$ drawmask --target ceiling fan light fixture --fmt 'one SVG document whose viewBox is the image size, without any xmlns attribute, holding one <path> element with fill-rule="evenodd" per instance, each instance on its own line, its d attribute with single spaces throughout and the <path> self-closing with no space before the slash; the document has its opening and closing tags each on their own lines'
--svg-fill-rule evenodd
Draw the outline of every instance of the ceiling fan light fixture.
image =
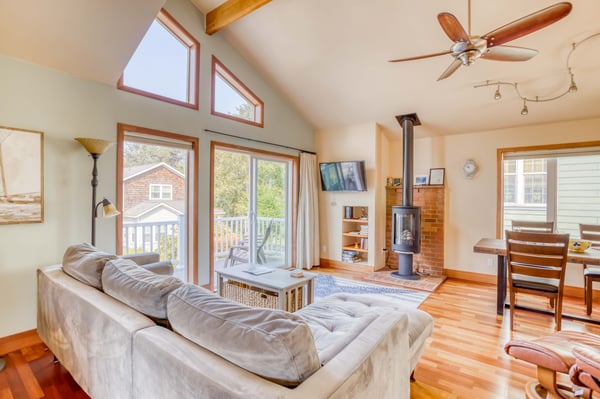
<svg viewBox="0 0 600 399">
<path fill-rule="evenodd" d="M 502 96 L 499 89 L 500 87 L 499 83 L 495 92 L 494 97 L 495 100 L 499 100 L 503 97 Z"/>
<path fill-rule="evenodd" d="M 522 109 L 521 111 L 521 115 L 528 115 L 528 111 L 527 102 L 528 101 L 524 100 L 524 104 Z"/>
</svg>

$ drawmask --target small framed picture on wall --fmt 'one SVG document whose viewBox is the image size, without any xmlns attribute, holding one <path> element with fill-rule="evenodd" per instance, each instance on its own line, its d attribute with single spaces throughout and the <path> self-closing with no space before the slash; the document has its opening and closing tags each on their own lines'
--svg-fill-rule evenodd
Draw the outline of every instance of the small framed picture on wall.
<svg viewBox="0 0 600 399">
<path fill-rule="evenodd" d="M 414 185 L 418 186 L 421 185 L 428 185 L 428 180 L 429 176 L 427 175 L 415 175 L 414 180 Z"/>
<path fill-rule="evenodd" d="M 435 185 L 439 186 L 445 184 L 445 168 L 432 168 L 431 170 L 430 168 L 429 179 L 429 185 Z"/>
</svg>

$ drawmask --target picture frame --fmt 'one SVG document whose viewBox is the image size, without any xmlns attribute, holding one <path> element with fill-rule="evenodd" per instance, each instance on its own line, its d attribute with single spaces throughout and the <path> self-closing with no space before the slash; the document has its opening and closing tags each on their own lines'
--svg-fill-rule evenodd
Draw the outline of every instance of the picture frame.
<svg viewBox="0 0 600 399">
<path fill-rule="evenodd" d="M 431 168 L 429 174 L 429 185 L 438 186 L 443 186 L 445 183 L 445 168 Z"/>
<path fill-rule="evenodd" d="M 0 224 L 42 223 L 44 219 L 43 198 L 43 132 L 0 126 Z"/>
<path fill-rule="evenodd" d="M 429 179 L 429 175 L 421 174 L 419 174 L 414 176 L 414 184 L 415 186 L 419 186 L 428 185 Z"/>
</svg>

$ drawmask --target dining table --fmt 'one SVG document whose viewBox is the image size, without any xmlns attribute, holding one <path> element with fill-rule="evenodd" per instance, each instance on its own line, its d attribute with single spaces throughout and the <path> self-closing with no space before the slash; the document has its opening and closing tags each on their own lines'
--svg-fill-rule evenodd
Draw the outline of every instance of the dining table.
<svg viewBox="0 0 600 399">
<path fill-rule="evenodd" d="M 481 238 L 473 247 L 473 252 L 477 253 L 497 255 L 497 295 L 496 308 L 497 314 L 502 315 L 504 310 L 507 290 L 507 265 L 505 260 L 506 256 L 506 241 L 502 239 L 490 238 Z M 600 249 L 595 248 L 591 248 L 583 252 L 568 251 L 567 262 L 572 263 L 600 266 Z M 568 315 L 562 315 L 568 317 Z"/>
</svg>

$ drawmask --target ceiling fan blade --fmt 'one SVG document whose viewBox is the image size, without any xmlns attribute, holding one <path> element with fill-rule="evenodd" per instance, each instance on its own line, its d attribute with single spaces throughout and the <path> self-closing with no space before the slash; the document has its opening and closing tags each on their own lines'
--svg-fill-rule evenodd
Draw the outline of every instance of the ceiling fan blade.
<svg viewBox="0 0 600 399">
<path fill-rule="evenodd" d="M 452 41 L 457 42 L 461 42 L 470 43 L 470 39 L 467 33 L 456 17 L 452 14 L 445 12 L 441 12 L 443 13 L 438 14 L 438 21 L 446 34 Z"/>
<path fill-rule="evenodd" d="M 437 80 L 438 81 L 445 79 L 451 75 L 462 65 L 462 61 L 460 59 L 456 58 L 450 65 L 440 76 Z"/>
<path fill-rule="evenodd" d="M 538 50 L 527 48 L 512 46 L 495 46 L 484 53 L 481 57 L 482 59 L 502 61 L 526 61 L 532 58 L 538 54 Z"/>
<path fill-rule="evenodd" d="M 572 8 L 571 2 L 561 2 L 548 7 L 509 23 L 482 36 L 482 38 L 486 39 L 488 48 L 506 43 L 541 29 L 563 18 L 569 14 Z"/>
<path fill-rule="evenodd" d="M 450 54 L 453 52 L 449 50 L 450 51 L 439 52 L 441 53 L 436 53 L 420 56 L 411 57 L 398 59 L 390 60 L 387 62 L 401 62 L 429 58 Z"/>
</svg>

